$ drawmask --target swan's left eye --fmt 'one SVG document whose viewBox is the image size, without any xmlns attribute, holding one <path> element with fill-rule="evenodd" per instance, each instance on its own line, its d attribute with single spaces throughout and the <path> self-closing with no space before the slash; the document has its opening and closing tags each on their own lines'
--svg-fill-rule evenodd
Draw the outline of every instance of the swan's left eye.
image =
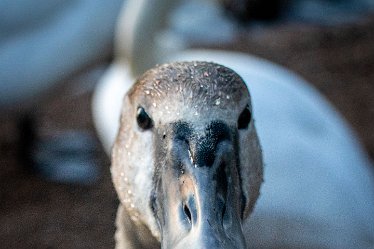
<svg viewBox="0 0 374 249">
<path fill-rule="evenodd" d="M 238 129 L 244 129 L 248 128 L 248 126 L 251 120 L 252 116 L 252 114 L 250 110 L 250 107 L 247 105 L 240 115 L 238 119 Z"/>
<path fill-rule="evenodd" d="M 138 125 L 141 129 L 146 130 L 147 130 L 153 127 L 153 122 L 152 120 L 146 112 L 143 107 L 138 107 L 137 111 L 137 115 L 136 117 Z"/>
</svg>

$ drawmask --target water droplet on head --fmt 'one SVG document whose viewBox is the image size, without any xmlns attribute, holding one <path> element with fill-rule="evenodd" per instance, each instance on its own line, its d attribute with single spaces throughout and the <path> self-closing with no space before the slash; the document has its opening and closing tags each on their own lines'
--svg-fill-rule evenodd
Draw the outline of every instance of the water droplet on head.
<svg viewBox="0 0 374 249">
<path fill-rule="evenodd" d="M 154 102 L 152 105 L 155 107 L 157 107 L 157 104 Z"/>
<path fill-rule="evenodd" d="M 145 90 L 145 94 L 149 95 L 150 93 L 150 91 L 149 90 Z"/>
<path fill-rule="evenodd" d="M 226 99 L 230 99 L 230 96 L 228 95 L 227 94 Z"/>
<path fill-rule="evenodd" d="M 220 98 L 218 98 L 217 100 L 216 98 L 215 105 L 220 105 Z"/>
</svg>

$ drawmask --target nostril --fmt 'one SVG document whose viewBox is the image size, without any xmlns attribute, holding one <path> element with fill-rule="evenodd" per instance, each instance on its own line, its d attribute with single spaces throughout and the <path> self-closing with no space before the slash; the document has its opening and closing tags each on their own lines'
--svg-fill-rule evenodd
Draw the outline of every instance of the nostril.
<svg viewBox="0 0 374 249">
<path fill-rule="evenodd" d="M 224 201 L 222 199 L 219 204 L 218 204 L 221 210 L 221 216 L 222 214 L 221 218 L 223 219 L 224 216 L 226 211 L 226 205 Z"/>
<path fill-rule="evenodd" d="M 197 211 L 194 198 L 192 195 L 185 200 L 183 201 L 181 206 L 180 208 L 180 212 L 181 218 L 188 229 L 190 229 L 193 227 L 192 226 L 196 225 L 197 217 Z"/>
<path fill-rule="evenodd" d="M 190 210 L 186 204 L 185 204 L 183 209 L 186 216 L 189 222 L 192 223 L 192 215 Z"/>
<path fill-rule="evenodd" d="M 226 205 L 224 205 L 222 211 L 222 215 L 221 219 L 222 217 L 222 222 L 225 222 L 226 220 L 226 214 L 225 216 L 226 212 Z"/>
<path fill-rule="evenodd" d="M 216 201 L 216 208 L 213 210 L 216 212 L 216 216 L 218 220 L 219 220 L 223 223 L 224 223 L 226 218 L 226 202 L 222 195 L 219 193 L 218 193 Z"/>
<path fill-rule="evenodd" d="M 222 219 L 222 222 L 225 222 L 226 207 L 227 203 L 228 193 L 228 187 L 229 187 L 228 183 L 228 179 L 226 171 L 227 167 L 225 162 L 223 161 L 222 160 L 215 176 L 214 175 L 214 179 L 217 183 L 217 190 L 216 188 L 217 194 L 216 198 L 217 202 L 217 207 L 219 211 L 220 212 L 217 212 L 218 217 Z"/>
</svg>

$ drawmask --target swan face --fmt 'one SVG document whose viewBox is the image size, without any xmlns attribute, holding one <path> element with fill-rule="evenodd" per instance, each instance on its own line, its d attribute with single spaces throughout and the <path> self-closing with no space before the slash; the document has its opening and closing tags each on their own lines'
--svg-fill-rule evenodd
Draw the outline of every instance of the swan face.
<svg viewBox="0 0 374 249">
<path fill-rule="evenodd" d="M 112 174 L 114 183 L 122 204 L 134 222 L 146 225 L 154 236 L 160 240 L 162 248 L 246 248 L 241 224 L 251 210 L 258 196 L 262 178 L 262 159 L 260 146 L 251 114 L 252 110 L 250 96 L 244 82 L 235 72 L 218 64 L 202 62 L 183 62 L 163 65 L 150 70 L 140 77 L 124 98 L 121 120 L 121 125 L 112 154 Z"/>
</svg>

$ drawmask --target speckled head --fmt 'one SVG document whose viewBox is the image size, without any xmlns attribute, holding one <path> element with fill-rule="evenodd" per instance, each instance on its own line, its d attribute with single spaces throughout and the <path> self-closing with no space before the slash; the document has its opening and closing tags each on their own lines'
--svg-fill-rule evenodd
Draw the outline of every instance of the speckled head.
<svg viewBox="0 0 374 249">
<path fill-rule="evenodd" d="M 136 83 L 129 93 L 129 97 L 135 101 L 142 102 L 145 108 L 154 114 L 153 118 L 155 122 L 170 122 L 181 117 L 188 119 L 198 120 L 227 117 L 234 117 L 233 110 L 243 108 L 248 104 L 250 105 L 249 96 L 247 88 L 241 77 L 232 70 L 226 67 L 214 63 L 202 62 L 182 62 L 178 63 L 165 64 L 152 69 L 146 72 Z"/>
<path fill-rule="evenodd" d="M 261 151 L 252 116 L 251 99 L 247 88 L 241 77 L 232 70 L 221 65 L 205 62 L 181 62 L 158 66 L 148 71 L 140 77 L 124 98 L 120 129 L 113 149 L 112 162 L 112 174 L 114 183 L 122 204 L 127 212 L 135 223 L 145 224 L 151 232 L 161 243 L 161 248 L 245 248 L 245 242 L 242 230 L 242 223 L 251 210 L 259 194 L 259 190 L 262 180 L 262 162 Z"/>
</svg>

